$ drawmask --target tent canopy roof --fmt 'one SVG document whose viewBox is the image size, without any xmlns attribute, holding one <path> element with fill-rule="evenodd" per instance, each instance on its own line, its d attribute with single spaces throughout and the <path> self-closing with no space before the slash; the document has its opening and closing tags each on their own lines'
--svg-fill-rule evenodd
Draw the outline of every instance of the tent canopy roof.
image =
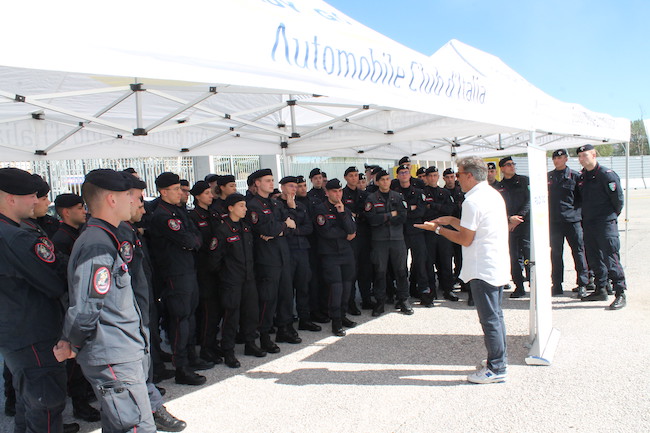
<svg viewBox="0 0 650 433">
<path fill-rule="evenodd" d="M 47 38 L 47 44 L 33 38 L 15 38 L 23 31 L 24 20 L 9 20 L 0 30 L 3 40 L 11 40 L 0 62 L 0 146 L 4 160 L 67 159 L 106 156 L 186 156 L 212 154 L 275 154 L 284 151 L 290 155 L 360 155 L 395 158 L 408 154 L 434 159 L 448 159 L 450 154 L 516 152 L 530 140 L 530 130 L 539 135 L 537 142 L 553 148 L 629 140 L 629 121 L 589 111 L 580 106 L 558 101 L 540 91 L 495 57 L 453 39 L 429 58 L 409 49 L 361 25 L 320 0 L 278 1 L 239 0 L 235 2 L 187 0 L 182 10 L 171 4 L 146 0 L 138 3 L 138 9 L 144 12 L 134 20 L 123 13 L 133 7 L 124 0 L 117 0 L 107 6 L 73 0 L 67 8 L 41 0 L 7 4 L 8 16 L 35 17 L 31 25 Z M 134 24 L 114 28 L 126 19 Z"/>
</svg>

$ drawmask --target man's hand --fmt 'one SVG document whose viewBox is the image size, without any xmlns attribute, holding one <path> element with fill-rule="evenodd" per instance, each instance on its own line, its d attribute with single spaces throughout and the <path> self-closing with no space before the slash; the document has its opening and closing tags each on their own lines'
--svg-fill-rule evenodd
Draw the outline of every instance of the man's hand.
<svg viewBox="0 0 650 433">
<path fill-rule="evenodd" d="M 66 341 L 60 340 L 53 348 L 53 353 L 58 362 L 62 362 L 68 359 L 76 357 L 76 352 L 72 351 L 70 343 Z"/>
<path fill-rule="evenodd" d="M 524 222 L 524 220 L 522 216 L 517 215 L 513 215 L 509 217 L 508 222 L 508 227 L 510 232 L 511 232 L 519 225 Z"/>
<path fill-rule="evenodd" d="M 287 204 L 289 208 L 294 209 L 296 208 L 295 195 L 296 194 L 287 194 L 286 197 Z"/>
<path fill-rule="evenodd" d="M 265 241 L 268 241 L 274 238 L 275 237 L 270 236 L 260 235 L 260 238 Z"/>
<path fill-rule="evenodd" d="M 345 212 L 345 208 L 344 204 L 340 201 L 334 204 L 334 205 L 337 210 L 337 212 L 341 213 Z"/>
<path fill-rule="evenodd" d="M 353 234 L 348 234 L 347 236 L 347 240 L 349 241 L 353 240 L 356 236 L 356 233 L 351 233 Z"/>
<path fill-rule="evenodd" d="M 294 220 L 288 217 L 285 221 L 285 223 L 287 226 L 287 227 L 291 229 L 295 229 L 296 228 L 296 224 Z"/>
<path fill-rule="evenodd" d="M 428 221 L 421 224 L 414 224 L 413 227 L 421 229 L 431 231 L 435 231 L 435 229 L 440 225 L 433 221 Z"/>
<path fill-rule="evenodd" d="M 442 216 L 432 221 L 440 225 L 452 225 L 450 226 L 458 225 L 460 224 L 460 220 L 458 218 L 451 216 Z"/>
<path fill-rule="evenodd" d="M 392 217 L 396 217 L 398 214 L 399 213 L 395 210 L 393 210 L 392 212 L 391 210 L 391 215 Z"/>
</svg>

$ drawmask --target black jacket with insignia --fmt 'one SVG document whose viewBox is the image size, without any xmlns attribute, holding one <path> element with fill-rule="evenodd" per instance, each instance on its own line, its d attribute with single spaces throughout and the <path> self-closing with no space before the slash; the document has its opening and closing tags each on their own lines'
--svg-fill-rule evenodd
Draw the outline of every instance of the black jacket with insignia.
<svg viewBox="0 0 650 433">
<path fill-rule="evenodd" d="M 453 216 L 456 209 L 451 194 L 447 189 L 436 186 L 437 187 L 426 186 L 423 191 L 424 192 L 426 209 L 424 217 L 425 221 L 430 221 L 443 216 Z"/>
<path fill-rule="evenodd" d="M 296 208 L 294 209 L 290 208 L 285 200 L 281 199 L 277 199 L 291 219 L 293 219 L 296 224 L 296 229 L 290 230 L 287 233 L 287 240 L 290 250 L 309 249 L 310 247 L 309 237 L 313 232 L 313 226 L 310 212 L 305 204 L 297 199 L 295 200 Z"/>
<path fill-rule="evenodd" d="M 407 204 L 407 217 L 406 222 L 404 225 L 404 234 L 423 234 L 422 230 L 414 227 L 413 225 L 423 223 L 426 209 L 425 206 L 425 199 L 423 191 L 411 184 L 406 188 L 402 188 L 398 181 L 395 191 L 401 193 Z"/>
<path fill-rule="evenodd" d="M 591 172 L 583 168 L 578 181 L 578 188 L 581 194 L 585 199 L 582 204 L 582 215 L 583 223 L 594 222 L 601 222 L 615 220 L 621 212 L 624 204 L 624 197 L 620 182 L 619 176 L 612 170 L 598 164 Z"/>
<path fill-rule="evenodd" d="M 349 209 L 344 206 L 344 212 L 338 212 L 335 206 L 327 200 L 314 209 L 314 222 L 318 238 L 318 253 L 327 255 L 332 254 L 340 255 L 345 254 L 352 254 L 352 248 L 347 236 L 356 232 L 356 226 L 351 213 Z"/>
<path fill-rule="evenodd" d="M 526 176 L 515 174 L 512 178 L 508 179 L 504 178 L 499 183 L 497 189 L 501 194 L 504 200 L 508 217 L 515 215 L 523 216 L 524 222 L 515 227 L 515 231 L 524 230 L 529 230 L 530 195 L 529 184 L 529 178 Z"/>
<path fill-rule="evenodd" d="M 580 173 L 567 167 L 563 170 L 553 170 L 548 172 L 549 211 L 550 222 L 554 223 L 561 222 L 577 222 L 581 220 L 581 208 L 582 204 L 581 195 L 577 187 Z"/>
<path fill-rule="evenodd" d="M 234 285 L 239 285 L 246 281 L 254 280 L 255 276 L 254 271 L 254 249 L 253 232 L 249 224 L 244 220 L 237 222 L 233 222 L 230 217 L 226 217 L 216 230 L 217 245 L 215 250 L 211 252 L 210 264 L 211 270 L 217 274 L 220 282 L 220 287 L 225 288 Z"/>
<path fill-rule="evenodd" d="M 51 239 L 54 244 L 57 251 L 64 254 L 69 257 L 71 253 L 74 243 L 79 236 L 81 231 L 80 229 L 77 229 L 67 224 L 62 222 L 59 227 L 56 233 L 52 237 Z"/>
<path fill-rule="evenodd" d="M 254 236 L 255 257 L 255 262 L 263 265 L 272 266 L 288 266 L 289 262 L 289 249 L 286 237 L 291 229 L 287 228 L 285 221 L 288 216 L 288 214 L 279 203 L 276 199 L 264 198 L 256 193 L 247 203 L 247 211 L 246 220 L 252 228 Z M 260 236 L 269 237 L 273 239 L 265 240 Z"/>
<path fill-rule="evenodd" d="M 386 240 L 404 240 L 404 231 L 403 226 L 407 218 L 407 205 L 400 193 L 390 190 L 388 193 L 388 199 L 378 190 L 368 195 L 364 208 L 366 218 L 371 227 L 371 235 L 373 241 Z M 391 211 L 398 211 L 396 216 L 391 215 Z"/>
</svg>

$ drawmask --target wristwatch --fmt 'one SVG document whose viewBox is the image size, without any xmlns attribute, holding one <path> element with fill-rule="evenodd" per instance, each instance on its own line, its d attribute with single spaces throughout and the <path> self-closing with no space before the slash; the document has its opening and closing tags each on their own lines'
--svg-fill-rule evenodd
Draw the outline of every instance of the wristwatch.
<svg viewBox="0 0 650 433">
<path fill-rule="evenodd" d="M 440 232 L 441 226 L 437 226 L 434 231 L 436 233 L 434 234 L 440 235 Z"/>
</svg>

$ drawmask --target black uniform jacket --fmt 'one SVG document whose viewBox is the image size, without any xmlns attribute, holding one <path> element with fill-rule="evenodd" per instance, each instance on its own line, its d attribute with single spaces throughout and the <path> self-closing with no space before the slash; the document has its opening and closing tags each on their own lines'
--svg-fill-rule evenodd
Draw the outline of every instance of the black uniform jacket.
<svg viewBox="0 0 650 433">
<path fill-rule="evenodd" d="M 288 212 L 280 204 L 277 200 L 262 197 L 256 193 L 247 203 L 247 211 L 246 220 L 252 228 L 254 236 L 255 255 L 254 257 L 257 264 L 272 266 L 280 266 L 289 264 L 289 250 L 286 237 L 291 229 L 288 229 L 285 221 L 288 216 Z M 273 239 L 265 240 L 260 236 L 270 237 Z"/>
<path fill-rule="evenodd" d="M 52 237 L 51 239 L 54 244 L 57 251 L 66 255 L 69 257 L 71 253 L 74 243 L 79 236 L 81 230 L 73 227 L 67 224 L 62 222 L 59 227 L 57 231 Z"/>
<path fill-rule="evenodd" d="M 624 197 L 620 182 L 619 176 L 612 170 L 597 164 L 593 171 L 582 170 L 578 183 L 578 188 L 580 192 L 581 196 L 585 198 L 582 204 L 582 216 L 583 222 L 600 222 L 614 220 L 620 215 L 624 204 Z"/>
<path fill-rule="evenodd" d="M 427 222 L 443 216 L 452 216 L 456 208 L 449 190 L 437 186 L 435 187 L 427 186 L 423 189 L 425 200 L 425 204 L 426 208 L 424 218 Z"/>
<path fill-rule="evenodd" d="M 0 352 L 5 353 L 40 342 L 54 340 L 61 336 L 64 310 L 61 300 L 67 290 L 65 280 L 61 275 L 54 250 L 33 233 L 25 230 L 12 220 L 0 214 Z"/>
<path fill-rule="evenodd" d="M 581 220 L 581 208 L 582 204 L 581 195 L 577 187 L 579 177 L 580 173 L 567 167 L 563 170 L 553 170 L 548 172 L 549 211 L 550 222 L 577 222 Z"/>
<path fill-rule="evenodd" d="M 402 188 L 398 182 L 395 191 L 401 193 L 407 204 L 407 219 L 404 225 L 404 234 L 423 234 L 422 230 L 414 227 L 413 225 L 423 223 L 423 219 L 426 211 L 425 204 L 425 199 L 423 191 L 412 184 L 406 188 Z"/>
<path fill-rule="evenodd" d="M 318 252 L 325 255 L 336 254 L 352 253 L 352 248 L 347 236 L 356 232 L 356 226 L 351 213 L 349 209 L 344 206 L 344 212 L 338 212 L 335 206 L 327 200 L 314 209 L 314 224 L 319 238 L 318 243 Z"/>
<path fill-rule="evenodd" d="M 193 222 L 200 233 L 202 238 L 202 243 L 197 253 L 196 259 L 196 264 L 198 272 L 209 272 L 209 265 L 211 258 L 211 253 L 217 248 L 216 232 L 222 221 L 221 216 L 213 206 L 206 210 L 197 205 L 189 214 L 190 218 Z"/>
<path fill-rule="evenodd" d="M 523 217 L 525 224 L 529 222 L 530 202 L 529 177 L 516 174 L 511 179 L 502 179 L 499 183 L 497 190 L 501 193 L 504 199 L 508 216 L 518 215 Z"/>
<path fill-rule="evenodd" d="M 163 278 L 173 276 L 184 275 L 195 271 L 194 251 L 198 251 L 202 243 L 201 234 L 191 221 L 187 212 L 184 208 L 172 205 L 161 200 L 153 213 L 149 230 L 149 234 L 151 241 L 151 251 L 153 255 L 156 271 L 159 277 Z"/>
<path fill-rule="evenodd" d="M 311 215 L 306 205 L 302 202 L 295 200 L 296 205 L 295 209 L 290 208 L 285 200 L 279 198 L 279 201 L 285 211 L 296 224 L 296 229 L 290 230 L 287 233 L 287 240 L 290 250 L 305 249 L 309 249 L 310 247 L 308 236 L 313 233 L 313 227 Z"/>
<path fill-rule="evenodd" d="M 401 194 L 391 190 L 388 193 L 387 201 L 379 190 L 377 191 L 369 194 L 364 207 L 365 216 L 371 226 L 372 238 L 373 241 L 387 240 L 404 240 L 403 225 L 406 221 L 407 215 L 407 204 Z M 391 211 L 397 211 L 397 216 L 391 216 Z"/>
<path fill-rule="evenodd" d="M 217 247 L 211 254 L 210 263 L 212 271 L 216 272 L 221 283 L 219 287 L 227 287 L 232 285 L 236 285 L 255 279 L 254 270 L 254 251 L 253 231 L 249 224 L 244 220 L 237 222 L 233 222 L 230 217 L 226 217 L 216 230 Z"/>
</svg>

